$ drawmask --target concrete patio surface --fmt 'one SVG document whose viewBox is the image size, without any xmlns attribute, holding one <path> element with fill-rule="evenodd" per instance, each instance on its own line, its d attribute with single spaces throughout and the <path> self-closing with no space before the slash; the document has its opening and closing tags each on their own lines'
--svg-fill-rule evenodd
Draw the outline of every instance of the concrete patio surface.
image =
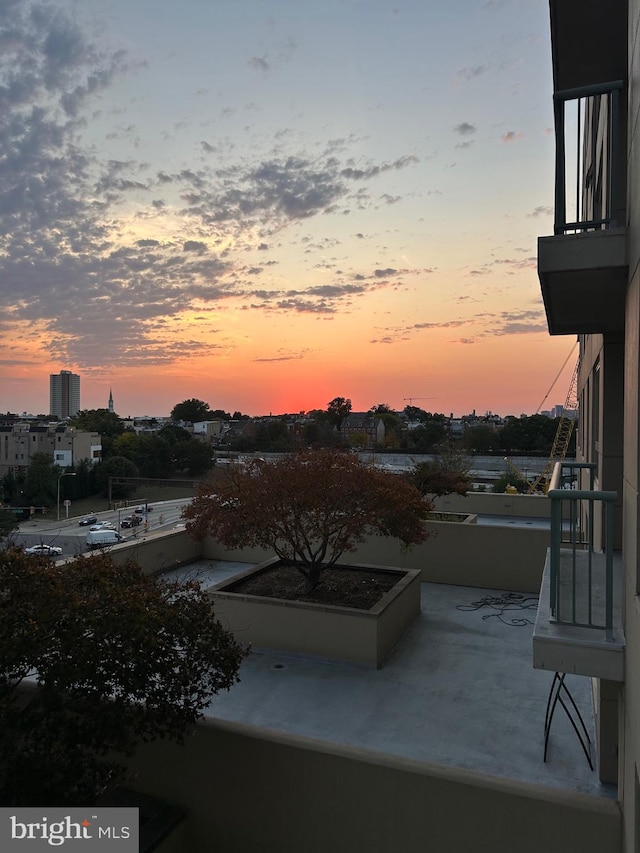
<svg viewBox="0 0 640 853">
<path fill-rule="evenodd" d="M 507 599 L 508 609 L 503 611 L 499 603 L 506 591 L 422 583 L 422 612 L 381 669 L 254 649 L 241 667 L 241 683 L 215 698 L 209 716 L 280 733 L 286 733 L 436 765 L 466 769 L 491 777 L 610 798 L 617 796 L 615 787 L 599 783 L 596 772 L 590 770 L 579 742 L 561 707 L 557 707 L 550 738 L 548 761 L 543 763 L 545 709 L 553 673 L 532 668 L 532 640 L 536 598 L 523 593 L 521 599 Z M 169 573 L 164 577 L 195 577 L 207 587 L 238 574 L 252 564 L 202 561 Z M 593 710 L 590 678 L 568 675 L 566 682 L 594 740 Z"/>
</svg>

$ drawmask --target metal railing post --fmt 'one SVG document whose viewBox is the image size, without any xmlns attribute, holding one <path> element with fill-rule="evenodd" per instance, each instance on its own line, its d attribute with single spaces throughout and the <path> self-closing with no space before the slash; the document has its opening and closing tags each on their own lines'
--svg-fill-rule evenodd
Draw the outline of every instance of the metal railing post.
<svg viewBox="0 0 640 853">
<path fill-rule="evenodd" d="M 550 569 L 550 613 L 553 621 L 563 624 L 605 630 L 607 641 L 613 639 L 613 509 L 618 493 L 594 490 L 596 465 L 592 463 L 565 462 L 556 462 L 548 495 L 551 502 Z M 570 472 L 570 482 L 573 483 L 574 472 L 589 471 L 589 488 L 584 490 L 578 480 L 578 488 L 563 488 L 566 470 Z M 604 511 L 602 550 L 595 548 L 595 513 L 599 507 Z M 604 571 L 604 596 L 603 609 L 598 602 L 597 614 L 594 609 L 596 602 L 594 595 L 601 572 Z M 567 537 L 564 536 L 565 515 L 564 507 L 567 502 L 568 506 L 567 522 L 568 526 Z M 570 614 L 562 612 L 563 604 L 570 606 Z M 579 584 L 585 584 L 583 592 L 579 594 Z M 560 597 L 561 582 L 563 593 Z"/>
</svg>

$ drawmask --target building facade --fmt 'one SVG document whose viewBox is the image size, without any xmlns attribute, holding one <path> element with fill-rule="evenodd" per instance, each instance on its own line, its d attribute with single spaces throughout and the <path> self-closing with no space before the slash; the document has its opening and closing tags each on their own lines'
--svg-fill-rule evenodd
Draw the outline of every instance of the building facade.
<svg viewBox="0 0 640 853">
<path fill-rule="evenodd" d="M 35 453 L 45 453 L 50 455 L 53 462 L 61 468 L 66 468 L 77 465 L 82 459 L 94 463 L 100 461 L 102 452 L 101 438 L 98 433 L 79 431 L 63 424 L 17 423 L 10 425 L 0 425 L 0 477 L 11 471 L 15 473 L 27 470 Z"/>
<path fill-rule="evenodd" d="M 615 784 L 622 815 L 624 853 L 640 850 L 640 544 L 640 195 L 640 84 L 640 0 L 550 0 L 556 143 L 555 234 L 538 239 L 538 270 L 550 334 L 577 335 L 580 351 L 578 382 L 579 410 L 576 457 L 584 466 L 573 485 L 575 490 L 588 488 L 613 505 L 613 524 L 606 528 L 606 511 L 596 500 L 580 520 L 583 530 L 592 529 L 599 553 L 612 553 L 619 573 L 612 572 L 611 600 L 621 625 L 588 645 L 577 640 L 562 651 L 565 668 L 592 676 L 598 736 L 598 769 L 601 779 Z M 609 669 L 600 665 L 607 658 L 612 665 Z"/>
<path fill-rule="evenodd" d="M 58 374 L 50 374 L 50 409 L 49 413 L 63 419 L 71 417 L 77 413 L 80 409 L 80 376 L 67 370 L 63 370 Z"/>
</svg>

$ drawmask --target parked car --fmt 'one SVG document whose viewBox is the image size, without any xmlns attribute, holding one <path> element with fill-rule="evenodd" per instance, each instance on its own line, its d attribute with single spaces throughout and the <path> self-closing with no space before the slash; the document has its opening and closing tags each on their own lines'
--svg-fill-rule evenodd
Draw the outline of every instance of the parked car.
<svg viewBox="0 0 640 853">
<path fill-rule="evenodd" d="M 106 548 L 123 541 L 125 539 L 119 533 L 113 530 L 109 530 L 99 529 L 95 531 L 91 530 L 87 535 L 86 540 L 86 546 L 90 549 Z"/>
<path fill-rule="evenodd" d="M 93 524 L 97 522 L 97 516 L 92 514 L 84 517 L 79 521 L 79 525 L 89 525 Z"/>
<path fill-rule="evenodd" d="M 25 553 L 31 555 L 58 556 L 62 555 L 62 548 L 58 546 L 54 546 L 45 544 L 39 544 L 37 545 L 31 546 L 25 549 Z"/>
</svg>

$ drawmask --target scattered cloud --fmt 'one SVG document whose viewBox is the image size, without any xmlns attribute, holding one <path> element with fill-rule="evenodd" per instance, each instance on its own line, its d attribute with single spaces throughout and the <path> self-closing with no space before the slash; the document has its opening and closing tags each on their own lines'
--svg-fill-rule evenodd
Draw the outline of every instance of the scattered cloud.
<svg viewBox="0 0 640 853">
<path fill-rule="evenodd" d="M 485 74 L 489 69 L 489 65 L 477 65 L 473 66 L 468 66 L 461 69 L 456 73 L 455 78 L 458 81 L 468 82 Z"/>
<path fill-rule="evenodd" d="M 251 360 L 256 363 L 265 363 L 282 362 L 300 360 L 304 358 L 306 353 L 298 353 L 286 354 L 269 357 L 257 357 Z"/>
<path fill-rule="evenodd" d="M 537 218 L 544 217 L 553 216 L 554 211 L 551 206 L 538 206 L 526 216 L 530 218 Z"/>
<path fill-rule="evenodd" d="M 194 252 L 198 254 L 202 254 L 207 251 L 207 247 L 205 243 L 198 241 L 190 240 L 186 240 L 183 245 L 183 251 L 188 252 Z"/>
<path fill-rule="evenodd" d="M 502 336 L 516 334 L 529 334 L 547 330 L 543 312 L 539 308 L 534 310 L 508 311 L 497 313 L 484 312 L 461 319 L 412 323 L 402 327 L 390 327 L 382 330 L 382 335 L 369 341 L 373 344 L 391 344 L 408 341 L 420 332 L 456 328 L 464 326 L 476 330 L 474 336 L 468 335 L 448 342 L 469 344 L 476 343 L 479 338 L 491 336 Z M 467 298 L 461 296 L 458 301 Z"/>
<path fill-rule="evenodd" d="M 254 69 L 266 74 L 269 70 L 270 66 L 266 58 L 262 57 L 253 57 L 247 62 L 248 66 Z"/>
<path fill-rule="evenodd" d="M 429 189 L 421 169 L 432 155 L 434 169 L 439 162 L 434 140 L 408 145 L 399 131 L 376 157 L 365 131 L 332 130 L 332 138 L 303 134 L 295 120 L 283 128 L 273 122 L 266 133 L 256 122 L 267 101 L 253 91 L 233 102 L 228 92 L 187 89 L 204 116 L 206 96 L 209 112 L 202 122 L 167 111 L 165 127 L 143 130 L 134 105 L 118 103 L 119 87 L 137 74 L 143 63 L 123 52 L 97 44 L 68 9 L 41 1 L 0 0 L 0 326 L 6 341 L 4 360 L 17 365 L 28 345 L 40 355 L 89 371 L 122 366 L 159 366 L 198 355 L 206 338 L 208 350 L 227 351 L 228 339 L 217 314 L 226 308 L 308 315 L 323 319 L 361 310 L 370 296 L 417 286 L 434 270 L 438 259 L 414 261 L 408 239 L 393 236 L 427 228 L 410 205 L 427 196 L 444 196 L 441 189 Z M 393 325 L 376 331 L 376 343 L 393 344 L 438 329 L 471 328 L 463 343 L 474 342 L 473 333 L 522 334 L 545 326 L 539 311 Z M 288 35 L 270 43 L 255 42 L 240 55 L 238 72 L 260 94 L 274 84 L 282 64 L 294 59 L 298 44 Z M 477 123 L 449 118 L 443 122 L 444 138 L 453 126 L 455 149 L 470 149 L 478 132 Z M 469 276 L 485 276 L 499 264 L 509 271 L 529 269 L 535 262 L 528 249 L 521 257 L 493 259 L 486 268 L 478 258 Z M 144 152 L 163 140 L 169 148 L 179 138 L 180 154 L 144 161 Z M 470 82 L 491 70 L 487 63 L 460 68 L 456 79 Z M 452 183 L 442 168 L 429 179 L 452 196 Z M 255 361 L 286 361 L 303 358 L 302 354 L 279 352 Z M 550 208 L 539 206 L 528 214 L 531 219 L 551 215 Z M 521 139 L 524 134 L 511 130 L 501 136 L 504 143 Z"/>
<path fill-rule="evenodd" d="M 268 253 L 283 230 L 322 214 L 376 207 L 366 183 L 418 164 L 417 156 L 406 153 L 385 161 L 362 161 L 350 152 L 359 140 L 351 134 L 329 140 L 323 150 L 284 152 L 282 135 L 267 156 L 233 157 L 233 147 L 227 140 L 198 139 L 193 161 L 173 170 L 168 166 L 154 170 L 134 154 L 117 159 L 100 159 L 100 147 L 82 141 L 85 128 L 99 112 L 99 98 L 118 80 L 135 73 L 140 65 L 122 52 L 99 49 L 66 11 L 35 0 L 34 4 L 10 3 L 0 6 L 0 18 L 11 16 L 11 39 L 4 39 L 0 72 L 0 310 L 15 323 L 30 323 L 48 356 L 87 370 L 95 366 L 163 364 L 197 351 L 202 342 L 186 338 L 176 346 L 169 327 L 187 310 L 233 299 L 243 302 L 256 298 L 251 282 L 276 260 L 240 265 L 232 249 Z M 262 309 L 331 315 L 356 297 L 388 284 L 384 279 L 399 272 L 391 267 L 353 274 L 350 281 L 326 283 L 299 290 L 273 287 L 256 305 Z M 251 57 L 248 65 L 262 74 L 291 59 L 297 46 L 290 36 L 268 54 Z M 135 124 L 120 121 L 111 138 L 135 143 Z M 306 251 L 324 251 L 340 242 L 333 236 L 306 243 Z M 385 191 L 378 198 L 388 204 L 400 204 L 401 197 Z M 335 269 L 337 262 L 327 257 L 319 266 Z M 187 127 L 187 121 L 173 122 L 173 130 Z"/>
<path fill-rule="evenodd" d="M 419 158 L 414 155 L 405 155 L 390 163 L 385 163 L 377 165 L 373 165 L 363 168 L 356 168 L 349 166 L 341 170 L 340 176 L 352 180 L 358 180 L 369 179 L 391 170 L 396 170 L 405 168 L 410 165 L 419 163 Z"/>
</svg>

